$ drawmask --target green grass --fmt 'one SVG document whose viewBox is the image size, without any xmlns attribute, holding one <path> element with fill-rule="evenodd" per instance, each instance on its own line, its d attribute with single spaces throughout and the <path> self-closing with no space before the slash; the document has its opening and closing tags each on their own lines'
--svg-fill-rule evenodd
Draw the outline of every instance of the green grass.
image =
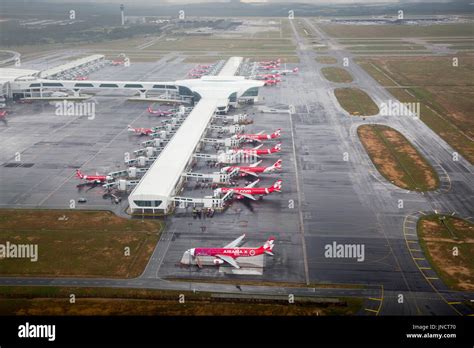
<svg viewBox="0 0 474 348">
<path fill-rule="evenodd" d="M 363 125 L 358 128 L 358 134 L 360 139 L 374 164 L 380 173 L 389 181 L 396 185 L 405 189 L 416 191 L 428 191 L 433 190 L 439 187 L 439 179 L 437 174 L 433 168 L 428 162 L 402 134 L 390 127 L 381 125 Z"/>
<path fill-rule="evenodd" d="M 334 92 L 337 99 L 340 104 L 348 113 L 352 115 L 363 116 L 370 116 L 378 114 L 379 110 L 378 106 L 374 102 L 370 96 L 365 92 L 357 88 L 337 88 Z"/>
<path fill-rule="evenodd" d="M 217 296 L 207 292 L 126 289 L 104 288 L 69 288 L 47 287 L 0 287 L 0 315 L 194 315 L 256 315 L 260 316 L 287 315 L 354 315 L 362 308 L 363 300 L 359 298 L 313 298 L 295 297 L 295 304 L 289 304 L 287 298 L 271 298 L 267 299 L 249 298 L 236 298 Z M 70 294 L 74 294 L 76 298 L 76 304 L 69 303 Z M 180 294 L 184 295 L 184 305 L 178 302 Z"/>
<path fill-rule="evenodd" d="M 82 211 L 66 210 L 62 211 L 34 210 L 0 210 L 0 243 L 31 244 L 38 244 L 38 262 L 32 262 L 28 259 L 4 259 L 0 264 L 0 276 L 67 276 L 90 277 L 135 277 L 141 274 L 159 238 L 163 225 L 159 220 L 131 220 L 118 217 L 110 212 L 100 211 Z M 125 255 L 125 247 L 130 248 L 130 256 Z M 67 221 L 60 220 L 60 216 L 67 216 Z"/>
<path fill-rule="evenodd" d="M 337 59 L 335 57 L 327 56 L 319 56 L 315 58 L 317 62 L 324 64 L 335 64 L 337 63 Z"/>
<path fill-rule="evenodd" d="M 431 40 L 427 40 L 428 43 L 437 44 L 473 44 L 474 46 L 474 39 L 458 39 L 452 38 L 452 39 L 445 40 L 447 39 Z"/>
<path fill-rule="evenodd" d="M 401 56 L 424 56 L 428 53 L 427 52 L 426 50 L 424 51 L 399 51 L 395 52 L 391 51 L 353 51 L 353 54 L 358 56 L 359 57 L 363 57 L 368 56 L 366 57 L 381 56 L 389 56 L 393 57 L 394 55 Z"/>
<path fill-rule="evenodd" d="M 217 51 L 221 52 L 245 50 L 254 51 L 279 50 L 286 50 L 291 51 L 295 49 L 293 42 L 289 39 L 231 39 L 233 40 L 216 38 L 179 38 L 174 41 L 160 40 L 153 45 L 143 50 L 150 50 L 179 51 Z"/>
<path fill-rule="evenodd" d="M 451 216 L 433 214 L 424 216 L 418 220 L 417 229 L 420 244 L 425 255 L 431 266 L 446 285 L 451 288 L 457 290 L 468 290 L 472 291 L 474 288 L 474 256 L 474 243 L 471 241 L 474 234 L 474 224 L 466 220 Z M 458 247 L 459 253 L 457 256 L 453 255 L 453 248 Z"/>
<path fill-rule="evenodd" d="M 241 55 L 245 58 L 249 58 L 253 61 L 263 61 L 273 59 L 277 56 L 281 58 L 282 62 L 291 63 L 299 63 L 299 59 L 297 56 L 289 55 L 273 55 L 263 56 L 258 54 L 252 55 L 245 54 Z M 226 60 L 233 56 L 231 55 L 210 56 L 204 55 L 200 56 L 196 55 L 189 55 L 184 60 L 185 63 L 211 63 L 215 62 L 219 60 Z"/>
<path fill-rule="evenodd" d="M 416 51 L 423 50 L 426 48 L 422 45 L 362 45 L 360 46 L 350 46 L 346 47 L 347 50 L 354 51 Z"/>
<path fill-rule="evenodd" d="M 327 80 L 338 83 L 348 83 L 353 81 L 353 79 L 350 73 L 346 70 L 342 68 L 336 67 L 325 67 L 321 69 L 322 73 Z"/>
<path fill-rule="evenodd" d="M 399 45 L 403 45 L 407 44 L 407 42 L 402 40 L 396 39 L 389 40 L 375 39 L 371 39 L 359 40 L 355 39 L 349 40 L 345 39 L 344 39 L 337 40 L 338 43 L 344 45 L 394 45 L 392 44 Z"/>
<path fill-rule="evenodd" d="M 330 36 L 338 38 L 382 38 L 380 39 L 393 38 L 420 37 L 472 37 L 474 33 L 473 27 L 471 23 L 459 23 L 455 24 L 440 24 L 424 26 L 404 25 L 355 25 L 333 24 L 318 24 Z"/>
<path fill-rule="evenodd" d="M 458 67 L 452 67 L 452 57 L 443 57 L 417 58 L 418 60 L 398 58 L 361 59 L 356 62 L 401 102 L 420 102 L 420 108 L 421 120 L 470 162 L 474 164 L 474 143 L 470 138 L 474 137 L 474 120 L 470 115 L 474 106 L 472 95 L 472 81 L 474 81 L 474 58 L 461 55 Z M 399 85 L 412 87 L 399 88 Z"/>
</svg>

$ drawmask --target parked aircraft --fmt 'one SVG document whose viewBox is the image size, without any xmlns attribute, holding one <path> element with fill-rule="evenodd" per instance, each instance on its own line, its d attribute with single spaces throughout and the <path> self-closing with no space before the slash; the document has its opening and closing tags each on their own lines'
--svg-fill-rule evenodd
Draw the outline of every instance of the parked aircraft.
<svg viewBox="0 0 474 348">
<path fill-rule="evenodd" d="M 270 237 L 263 245 L 257 248 L 239 247 L 242 241 L 245 237 L 245 234 L 244 234 L 232 242 L 226 245 L 222 248 L 196 248 L 188 249 L 183 256 L 182 263 L 188 264 L 190 258 L 194 259 L 197 264 L 200 266 L 199 257 L 214 257 L 213 262 L 214 265 L 221 265 L 226 263 L 237 269 L 241 268 L 238 259 L 244 257 L 254 257 L 259 255 L 266 254 L 273 256 L 274 237 Z"/>
</svg>

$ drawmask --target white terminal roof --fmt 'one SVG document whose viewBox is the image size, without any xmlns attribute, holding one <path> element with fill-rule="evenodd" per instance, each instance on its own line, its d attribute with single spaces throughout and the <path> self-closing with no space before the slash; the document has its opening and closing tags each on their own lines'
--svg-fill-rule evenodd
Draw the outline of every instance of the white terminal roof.
<svg viewBox="0 0 474 348">
<path fill-rule="evenodd" d="M 129 201 L 148 201 L 169 199 L 175 195 L 174 190 L 208 125 L 217 107 L 223 103 L 227 106 L 229 96 L 236 91 L 239 96 L 250 88 L 263 86 L 263 81 L 249 80 L 239 76 L 230 76 L 226 77 L 205 77 L 198 79 L 175 81 L 177 85 L 185 86 L 201 95 L 201 99 L 194 108 L 144 176 L 129 196 Z"/>
<path fill-rule="evenodd" d="M 72 61 L 43 71 L 40 74 L 40 78 L 44 78 L 55 75 L 68 70 L 97 60 L 101 59 L 105 57 L 104 55 L 95 54 Z"/>
<path fill-rule="evenodd" d="M 224 66 L 219 73 L 218 76 L 234 76 L 243 60 L 243 57 L 230 57 Z"/>
<path fill-rule="evenodd" d="M 10 81 L 14 81 L 16 79 L 20 77 L 29 76 L 31 76 L 38 73 L 40 71 L 36 70 L 27 69 L 7 68 L 0 68 L 0 83 L 5 83 Z"/>
<path fill-rule="evenodd" d="M 186 167 L 187 164 L 200 140 L 201 137 L 214 113 L 217 103 L 215 99 L 201 99 L 191 112 L 172 138 L 132 192 L 130 196 L 132 200 L 158 200 L 162 197 L 173 197 L 173 191 Z"/>
</svg>

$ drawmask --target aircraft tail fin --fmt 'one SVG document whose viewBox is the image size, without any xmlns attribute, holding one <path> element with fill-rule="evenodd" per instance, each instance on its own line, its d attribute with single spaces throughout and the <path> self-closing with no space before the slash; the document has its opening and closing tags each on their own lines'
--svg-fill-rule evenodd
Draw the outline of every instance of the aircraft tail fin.
<svg viewBox="0 0 474 348">
<path fill-rule="evenodd" d="M 275 238 L 274 237 L 270 237 L 265 243 L 263 246 L 263 249 L 265 253 L 272 256 L 274 255 L 273 251 L 274 243 Z"/>
<path fill-rule="evenodd" d="M 282 167 L 282 160 L 280 159 L 276 161 L 273 166 L 275 169 L 281 169 Z"/>
<path fill-rule="evenodd" d="M 81 179 L 84 177 L 84 176 L 80 170 L 78 169 L 77 168 L 75 176 Z"/>
<path fill-rule="evenodd" d="M 275 190 L 273 191 L 281 192 L 282 182 L 282 180 L 279 180 L 275 182 L 272 187 Z"/>
</svg>

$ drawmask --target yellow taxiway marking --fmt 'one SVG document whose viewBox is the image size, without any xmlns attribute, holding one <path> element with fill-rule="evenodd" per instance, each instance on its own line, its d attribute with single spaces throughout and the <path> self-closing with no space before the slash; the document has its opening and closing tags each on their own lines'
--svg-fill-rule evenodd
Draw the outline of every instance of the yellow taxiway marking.
<svg viewBox="0 0 474 348">
<path fill-rule="evenodd" d="M 453 305 L 461 304 L 461 302 L 448 302 L 448 304 Z"/>
<path fill-rule="evenodd" d="M 371 312 L 378 313 L 378 311 L 377 310 L 373 310 L 371 309 L 365 308 L 365 310 Z"/>
<path fill-rule="evenodd" d="M 431 270 L 431 268 L 429 267 L 419 267 L 420 270 Z"/>
<path fill-rule="evenodd" d="M 425 260 L 425 258 L 412 258 L 415 260 Z"/>
<path fill-rule="evenodd" d="M 436 277 L 426 277 L 426 279 L 433 280 L 437 280 L 440 278 Z"/>
<path fill-rule="evenodd" d="M 379 298 L 369 298 L 369 300 L 379 301 L 383 301 L 383 299 Z"/>
</svg>

